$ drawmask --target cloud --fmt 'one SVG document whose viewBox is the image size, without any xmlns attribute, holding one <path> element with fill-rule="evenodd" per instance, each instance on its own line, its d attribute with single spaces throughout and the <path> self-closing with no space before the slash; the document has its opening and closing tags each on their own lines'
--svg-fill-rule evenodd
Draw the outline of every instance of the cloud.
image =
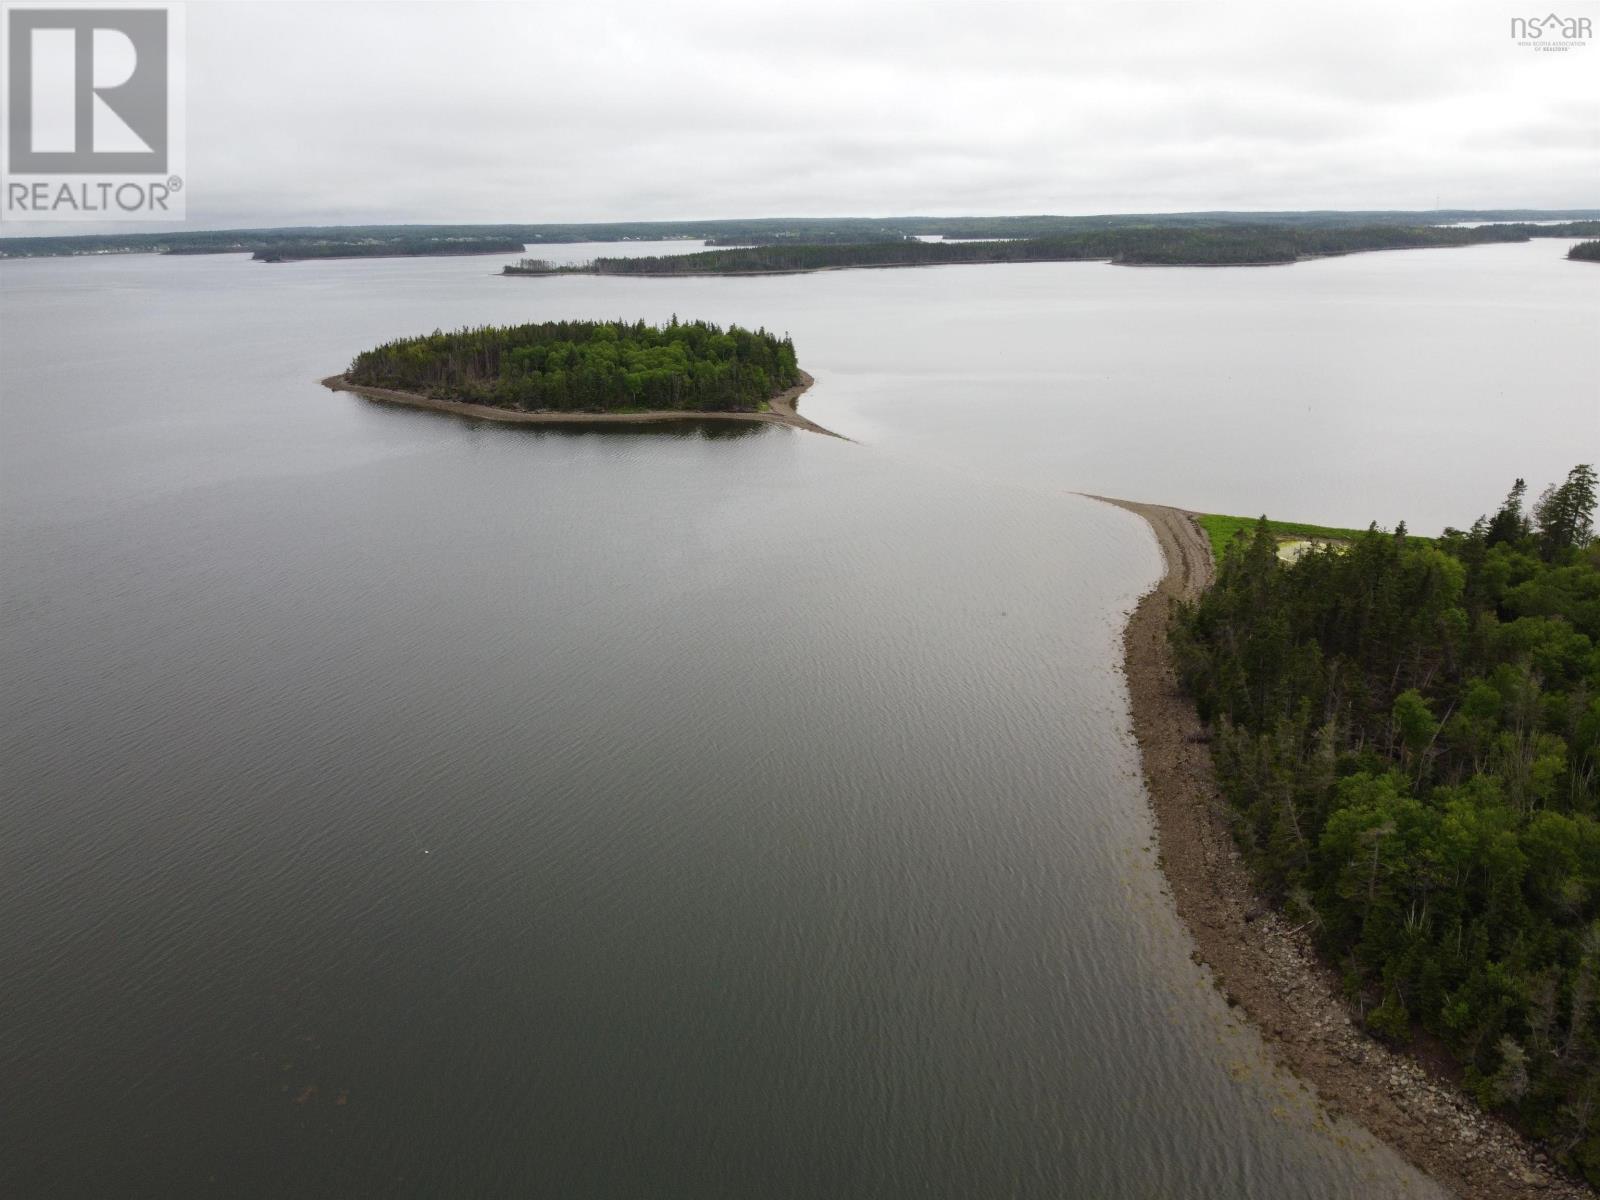
<svg viewBox="0 0 1600 1200">
<path fill-rule="evenodd" d="M 1600 204 L 1596 127 L 1600 42 L 1569 54 L 1532 54 L 1509 37 L 1510 8 L 1472 3 L 1163 3 L 757 4 L 196 4 L 189 7 L 189 211 L 191 227 L 377 221 L 560 221 L 757 216 L 1139 211 L 1247 208 L 1570 207 Z M 1593 2 L 1566 6 L 1573 12 L 1600 13 Z"/>
</svg>

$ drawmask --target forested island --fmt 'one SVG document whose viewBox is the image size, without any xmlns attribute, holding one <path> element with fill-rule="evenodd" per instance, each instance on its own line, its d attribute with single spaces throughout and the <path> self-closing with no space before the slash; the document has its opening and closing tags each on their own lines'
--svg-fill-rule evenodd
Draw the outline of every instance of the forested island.
<svg viewBox="0 0 1600 1200">
<path fill-rule="evenodd" d="M 1596 262 L 1600 262 L 1600 240 L 1582 242 L 1572 247 L 1569 251 L 1567 257 L 1573 260 Z"/>
<path fill-rule="evenodd" d="M 607 275 L 675 275 L 796 273 L 831 269 L 904 267 L 934 265 L 1106 260 L 1119 265 L 1281 265 L 1313 258 L 1375 250 L 1449 247 L 1600 234 L 1600 220 L 1557 225 L 1507 224 L 1467 227 L 1381 224 L 1346 227 L 1301 227 L 1266 225 L 1172 226 L 1109 228 L 1023 239 L 952 243 L 909 240 L 812 244 L 773 244 L 669 256 L 601 257 L 580 265 L 560 265 L 528 257 L 503 269 L 506 275 L 595 274 Z"/>
<path fill-rule="evenodd" d="M 1469 222 L 1594 221 L 1600 213 L 1593 209 L 1545 210 L 1517 209 L 1483 210 L 1440 209 L 1429 211 L 1350 211 L 1208 212 L 1137 214 L 855 218 L 777 218 L 522 224 L 303 226 L 273 229 L 193 230 L 0 238 L 0 258 L 141 253 L 252 253 L 288 243 L 437 242 L 467 239 L 504 239 L 518 244 L 698 240 L 725 245 L 809 245 L 836 242 L 869 243 L 895 242 L 922 237 L 1028 239 L 1113 229 L 1224 229 L 1241 226 L 1282 229 L 1328 229 L 1378 226 L 1444 226 Z"/>
<path fill-rule="evenodd" d="M 496 420 L 652 420 L 693 417 L 767 421 L 827 433 L 795 412 L 796 399 L 812 381 L 799 367 L 790 337 L 674 318 L 665 326 L 617 321 L 563 321 L 503 327 L 486 326 L 400 339 L 358 354 L 344 374 L 324 381 L 330 388 L 354 391 L 373 399 Z"/>
<path fill-rule="evenodd" d="M 1233 812 L 1234 833 L 1260 885 L 1319 946 L 1370 1031 L 1398 1045 L 1428 1040 L 1454 1055 L 1465 1085 L 1484 1107 L 1510 1116 L 1570 1170 L 1600 1184 L 1600 669 L 1600 543 L 1595 542 L 1596 472 L 1583 464 L 1529 508 L 1520 479 L 1497 513 L 1428 541 L 1374 528 L 1342 547 L 1313 548 L 1292 562 L 1280 561 L 1274 532 L 1264 519 L 1221 555 L 1215 583 L 1193 605 L 1180 605 L 1170 633 L 1174 667 L 1209 728 L 1216 779 Z"/>
</svg>

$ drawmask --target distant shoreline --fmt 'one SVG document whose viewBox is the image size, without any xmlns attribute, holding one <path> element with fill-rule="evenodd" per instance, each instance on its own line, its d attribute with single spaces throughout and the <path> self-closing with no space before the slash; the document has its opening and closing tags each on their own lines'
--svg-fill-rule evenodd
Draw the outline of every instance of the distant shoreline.
<svg viewBox="0 0 1600 1200">
<path fill-rule="evenodd" d="M 841 271 L 864 270 L 924 269 L 939 267 L 966 267 L 1008 265 L 996 262 L 970 262 L 930 263 L 883 263 L 837 264 L 812 267 L 717 271 L 685 271 L 615 272 L 578 269 L 561 269 L 546 271 L 528 271 L 506 268 L 498 273 L 501 277 L 546 278 L 577 275 L 606 278 L 727 278 L 795 275 Z M 1035 260 L 1110 263 L 1111 259 L 1080 259 L 1076 260 Z M 1011 265 L 1030 265 L 1019 262 Z"/>
<path fill-rule="evenodd" d="M 1415 247 L 1387 247 L 1327 252 L 1274 260 L 1231 262 L 1126 262 L 1111 257 L 1058 259 L 1032 259 L 956 262 L 831 264 L 824 266 L 749 270 L 707 271 L 595 271 L 570 268 L 545 271 L 528 271 L 504 268 L 498 274 L 502 277 L 546 278 L 568 276 L 657 279 L 728 278 L 799 275 L 837 271 L 915 269 L 950 267 L 1015 266 L 1075 264 L 1101 264 L 1133 269 L 1187 269 L 1274 268 L 1362 254 L 1384 253 L 1399 250 L 1440 250 L 1465 248 L 1454 246 L 1419 246 Z M 1481 243 L 1491 245 L 1517 243 Z"/>
<path fill-rule="evenodd" d="M 256 251 L 165 251 L 163 256 L 182 257 L 199 257 L 212 254 L 239 253 L 252 253 L 251 261 L 266 264 L 325 261 L 345 261 L 361 259 L 387 259 L 431 257 L 436 258 L 497 256 L 518 251 L 503 249 L 449 249 L 445 250 L 423 250 L 376 253 L 284 254 Z"/>
<path fill-rule="evenodd" d="M 936 263 L 867 263 L 753 270 L 616 272 L 574 269 L 543 271 L 525 271 L 506 268 L 497 274 L 503 277 L 547 278 L 579 275 L 588 277 L 661 279 L 666 278 L 732 278 L 799 275 L 840 271 L 871 270 L 924 269 L 947 267 L 1016 266 L 1054 264 L 1101 264 L 1135 268 L 1172 268 L 1279 267 L 1336 255 L 1308 255 L 1300 258 L 1258 262 L 1133 263 L 1119 262 L 1112 258 L 1049 259 Z"/>
<path fill-rule="evenodd" d="M 797 410 L 798 398 L 814 384 L 814 377 L 800 370 L 801 383 L 768 400 L 768 412 L 653 410 L 636 412 L 544 411 L 527 411 L 439 399 L 415 393 L 351 383 L 343 373 L 321 379 L 322 385 L 333 391 L 349 392 L 375 402 L 421 409 L 471 419 L 517 424 L 571 425 L 576 424 L 648 424 L 669 422 L 714 420 L 779 425 L 846 440 L 843 436 L 821 426 L 800 415 Z"/>
<path fill-rule="evenodd" d="M 1196 600 L 1215 576 L 1211 541 L 1193 513 L 1175 508 L 1089 496 L 1141 516 L 1155 534 L 1164 559 L 1164 575 L 1131 612 L 1123 636 L 1123 661 L 1134 733 L 1157 830 L 1161 869 L 1178 913 L 1197 945 L 1196 960 L 1209 967 L 1218 990 L 1249 1017 L 1284 1068 L 1314 1087 L 1327 1109 L 1349 1115 L 1462 1200 L 1579 1200 L 1594 1193 L 1549 1169 L 1526 1139 L 1476 1105 L 1454 1082 L 1416 1057 L 1388 1049 L 1363 1031 L 1351 1017 L 1334 974 L 1320 961 L 1305 930 L 1291 927 L 1257 892 L 1233 840 L 1229 811 L 1215 784 L 1207 730 L 1177 681 L 1166 636 L 1173 603 Z"/>
<path fill-rule="evenodd" d="M 1244 245 L 1245 256 L 1201 257 L 1229 247 L 1154 246 L 1107 247 L 1104 237 L 1073 252 L 1047 239 L 979 239 L 979 244 L 992 248 L 989 255 L 965 254 L 943 257 L 930 254 L 946 243 L 917 243 L 915 254 L 909 244 L 729 247 L 683 255 L 652 255 L 633 257 L 599 257 L 582 263 L 562 264 L 529 257 L 502 266 L 500 276 L 541 277 L 576 275 L 597 277 L 670 278 L 782 276 L 845 270 L 883 270 L 949 266 L 989 266 L 1052 263 L 1090 263 L 1139 268 L 1202 268 L 1279 267 L 1350 255 L 1424 249 L 1456 249 L 1481 245 L 1520 244 L 1534 240 L 1534 236 L 1481 238 L 1453 241 L 1428 240 L 1424 235 L 1439 232 L 1431 228 L 1412 230 L 1420 239 L 1407 243 L 1372 238 L 1370 231 L 1342 231 L 1352 237 L 1368 232 L 1368 244 L 1318 244 L 1300 247 Z M 856 251 L 888 255 L 886 260 L 849 260 Z M 1182 229 L 1173 235 L 1181 240 L 1198 234 Z M 1588 236 L 1551 233 L 1548 237 Z M 971 250 L 972 243 L 951 243 Z"/>
</svg>

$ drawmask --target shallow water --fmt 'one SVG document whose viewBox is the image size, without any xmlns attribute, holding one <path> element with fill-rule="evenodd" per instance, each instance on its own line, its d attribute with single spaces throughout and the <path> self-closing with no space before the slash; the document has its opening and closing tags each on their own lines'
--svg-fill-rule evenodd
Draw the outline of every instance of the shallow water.
<svg viewBox="0 0 1600 1200">
<path fill-rule="evenodd" d="M 1070 494 L 1080 490 L 1330 523 L 1405 515 L 1419 531 L 1491 508 L 1511 477 L 1564 474 L 1594 416 L 1596 273 L 1558 260 L 1564 243 L 1349 257 L 1278 270 L 1155 271 L 1061 264 L 702 280 L 501 279 L 492 258 L 252 265 L 241 256 L 22 262 L 0 265 L 0 762 L 0 967 L 7 978 L 0 1192 L 9 1195 L 1153 1196 L 1431 1194 L 1394 1156 L 1351 1128 L 1328 1128 L 1210 989 L 1161 890 L 1116 661 L 1121 615 L 1160 571 L 1154 539 L 1131 515 Z M 664 318 L 672 313 L 790 330 L 817 383 L 803 409 L 856 443 L 763 427 L 734 436 L 492 427 L 369 405 L 315 384 L 367 344 L 439 326 L 563 316 Z"/>
</svg>

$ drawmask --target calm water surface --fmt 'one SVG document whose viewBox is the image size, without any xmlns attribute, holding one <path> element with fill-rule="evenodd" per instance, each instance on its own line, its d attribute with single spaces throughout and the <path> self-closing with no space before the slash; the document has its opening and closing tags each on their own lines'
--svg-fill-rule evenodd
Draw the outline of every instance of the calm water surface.
<svg viewBox="0 0 1600 1200">
<path fill-rule="evenodd" d="M 1432 1189 L 1359 1131 L 1327 1124 L 1211 991 L 1162 892 L 1115 659 L 1122 614 L 1160 572 L 1154 540 L 1131 516 L 1070 494 L 1078 490 L 1332 522 L 1471 520 L 1519 473 L 1538 486 L 1595 450 L 1599 275 L 1542 243 L 1355 257 L 1274 270 L 1153 271 L 1078 263 L 736 280 L 500 279 L 493 258 L 258 265 L 237 256 L 22 262 L 0 266 L 0 913 L 1 1194 L 18 1196 L 1129 1197 L 1425 1195 Z M 569 433 L 489 427 L 368 405 L 315 384 L 370 343 L 438 326 L 570 316 L 664 319 L 673 313 L 787 329 L 819 382 L 804 406 L 854 444 L 783 430 Z"/>
</svg>

